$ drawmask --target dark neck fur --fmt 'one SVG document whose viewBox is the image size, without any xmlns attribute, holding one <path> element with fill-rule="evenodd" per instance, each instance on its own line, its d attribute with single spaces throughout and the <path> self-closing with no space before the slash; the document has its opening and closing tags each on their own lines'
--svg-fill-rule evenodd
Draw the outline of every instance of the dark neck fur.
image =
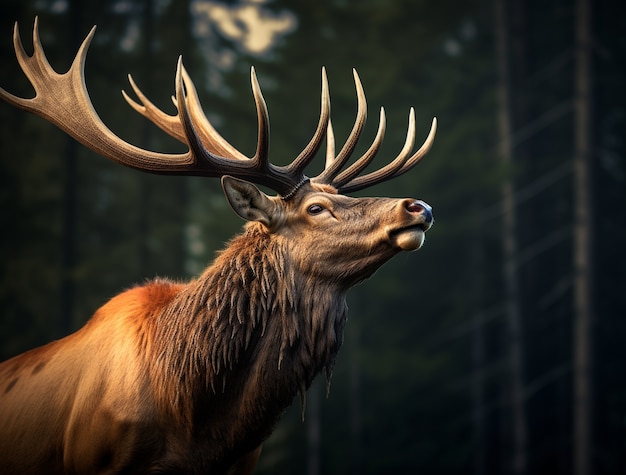
<svg viewBox="0 0 626 475">
<path fill-rule="evenodd" d="M 256 411 L 255 403 L 262 412 L 275 412 L 276 419 L 298 392 L 303 395 L 317 373 L 324 369 L 330 380 L 336 355 L 342 343 L 346 314 L 345 295 L 338 288 L 301 274 L 294 267 L 279 245 L 259 227 L 251 226 L 241 235 L 235 238 L 204 273 L 179 293 L 168 308 L 155 318 L 155 341 L 152 355 L 156 364 L 155 383 L 169 386 L 160 394 L 176 395 L 175 400 L 163 401 L 164 407 L 172 404 L 191 416 L 200 393 L 212 401 L 228 398 L 248 400 L 250 406 L 247 410 Z"/>
</svg>

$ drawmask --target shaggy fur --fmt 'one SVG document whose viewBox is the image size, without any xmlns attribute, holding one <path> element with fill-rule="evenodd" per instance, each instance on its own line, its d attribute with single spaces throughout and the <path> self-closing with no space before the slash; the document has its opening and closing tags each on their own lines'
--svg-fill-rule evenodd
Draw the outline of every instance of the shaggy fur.
<svg viewBox="0 0 626 475">
<path fill-rule="evenodd" d="M 344 293 L 335 286 L 307 278 L 293 268 L 276 240 L 272 240 L 260 225 L 253 225 L 242 235 L 234 239 L 202 276 L 179 292 L 161 313 L 146 322 L 145 334 L 154 335 L 150 345 L 146 338 L 140 338 L 139 354 L 145 354 L 152 363 L 149 368 L 153 381 L 162 387 L 156 392 L 169 397 L 158 404 L 165 413 L 175 408 L 176 413 L 191 414 L 194 401 L 200 398 L 208 402 L 229 392 L 234 378 L 240 377 L 243 368 L 254 362 L 254 371 L 245 385 L 268 404 L 264 411 L 279 416 L 299 390 L 303 395 L 315 376 L 323 368 L 330 379 L 337 352 L 341 345 L 347 310 Z M 243 419 L 254 419 L 255 407 L 240 407 Z M 167 345 L 171 341 L 180 342 L 178 346 Z M 153 285 L 169 285 L 163 282 Z"/>
</svg>

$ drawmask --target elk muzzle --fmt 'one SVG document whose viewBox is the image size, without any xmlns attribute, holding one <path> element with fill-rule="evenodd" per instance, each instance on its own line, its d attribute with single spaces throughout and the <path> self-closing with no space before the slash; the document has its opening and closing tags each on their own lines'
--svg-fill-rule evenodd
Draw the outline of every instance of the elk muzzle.
<svg viewBox="0 0 626 475">
<path fill-rule="evenodd" d="M 430 229 L 434 222 L 434 220 L 431 206 L 421 200 L 409 199 L 403 199 L 399 204 L 401 219 L 401 224 L 389 232 L 389 237 L 392 243 L 399 248 L 405 251 L 411 251 L 419 249 L 423 245 L 425 232 Z"/>
</svg>

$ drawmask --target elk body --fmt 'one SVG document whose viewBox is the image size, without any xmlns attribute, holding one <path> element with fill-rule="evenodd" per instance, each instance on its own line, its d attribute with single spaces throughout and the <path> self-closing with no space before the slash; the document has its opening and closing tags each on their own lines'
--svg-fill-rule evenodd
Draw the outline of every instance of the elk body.
<svg viewBox="0 0 626 475">
<path fill-rule="evenodd" d="M 411 169 L 431 147 L 436 122 L 423 146 L 413 154 L 414 115 L 411 109 L 406 144 L 398 156 L 382 169 L 362 175 L 381 144 L 386 123 L 382 108 L 376 138 L 365 154 L 346 167 L 365 121 L 365 95 L 355 72 L 358 111 L 354 129 L 337 155 L 329 115 L 330 102 L 326 77 L 323 70 L 320 120 L 315 134 L 303 152 L 288 166 L 278 167 L 268 162 L 268 115 L 253 69 L 252 84 L 259 124 L 257 152 L 251 159 L 241 154 L 217 133 L 203 114 L 194 87 L 179 59 L 176 80 L 176 116 L 159 111 L 130 80 L 139 102 L 126 97 L 132 107 L 189 147 L 185 154 L 163 154 L 139 149 L 114 136 L 95 113 L 84 85 L 83 69 L 86 52 L 94 31 L 85 39 L 69 72 L 60 75 L 53 71 L 43 54 L 35 23 L 33 56 L 25 54 L 16 25 L 14 39 L 18 61 L 37 92 L 33 99 L 19 99 L 0 88 L 0 97 L 14 105 L 44 117 L 93 150 L 125 165 L 155 173 L 221 177 L 226 197 L 237 214 L 249 221 L 242 234 L 234 238 L 200 277 L 185 284 L 160 279 L 127 290 L 107 302 L 77 333 L 0 363 L 0 474 L 78 473 L 176 473 L 244 474 L 253 472 L 261 447 L 284 410 L 299 392 L 303 398 L 314 377 L 323 370 L 330 379 L 346 321 L 346 292 L 399 252 L 419 249 L 433 220 L 429 205 L 415 199 L 355 198 L 344 195 L 394 177 Z M 320 175 L 308 179 L 303 171 L 326 139 L 326 167 Z M 252 183 L 271 187 L 278 195 L 269 197 Z"/>
</svg>

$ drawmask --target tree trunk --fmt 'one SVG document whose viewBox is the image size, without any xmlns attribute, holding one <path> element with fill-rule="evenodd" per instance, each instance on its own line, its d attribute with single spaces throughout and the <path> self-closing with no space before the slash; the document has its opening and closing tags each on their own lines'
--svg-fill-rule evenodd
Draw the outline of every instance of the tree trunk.
<svg viewBox="0 0 626 475">
<path fill-rule="evenodd" d="M 62 271 L 61 300 L 61 315 L 62 321 L 59 329 L 60 335 L 65 335 L 73 331 L 77 322 L 74 321 L 75 295 L 74 272 L 76 264 L 76 233 L 77 173 L 77 165 L 78 143 L 68 135 L 65 140 L 65 152 L 63 202 L 62 241 Z M 82 42 L 81 33 L 81 16 L 82 2 L 71 0 L 68 7 L 68 19 L 69 25 L 68 45 L 69 57 L 74 57 L 77 45 Z"/>
<path fill-rule="evenodd" d="M 591 334 L 592 316 L 592 279 L 591 232 L 592 227 L 591 192 L 591 151 L 592 133 L 590 123 L 592 108 L 591 85 L 591 9 L 589 0 L 577 0 L 575 23 L 576 64 L 575 70 L 574 177 L 574 299 L 573 305 L 574 317 L 573 341 L 574 363 L 574 398 L 573 405 L 574 415 L 573 466 L 576 475 L 589 475 L 591 471 L 591 364 L 592 342 Z"/>
<path fill-rule="evenodd" d="M 471 338 L 471 354 L 472 368 L 471 389 L 473 456 L 474 475 L 485 475 L 485 466 L 485 387 L 484 368 L 486 363 L 485 354 L 485 344 L 484 323 L 480 320 L 481 312 L 477 311 L 473 317 L 475 322 Z M 471 252 L 471 261 L 473 269 L 484 269 L 485 258 L 480 227 L 475 230 L 473 244 Z M 481 310 L 484 305 L 482 296 L 484 285 L 483 272 L 479 271 L 473 281 L 472 294 L 474 298 L 474 308 Z"/>
<path fill-rule="evenodd" d="M 321 399 L 320 395 L 321 389 L 321 379 L 317 378 L 311 386 L 306 396 L 307 450 L 307 475 L 321 475 L 321 450 L 320 446 L 321 442 Z M 305 408 L 304 406 L 305 402 L 303 400 L 303 417 Z"/>
<path fill-rule="evenodd" d="M 150 236 L 151 238 L 150 211 L 152 207 L 152 177 L 147 174 L 142 174 L 138 178 L 140 182 L 140 190 L 138 214 L 138 260 L 138 278 L 143 278 L 153 269 L 149 269 L 150 255 Z M 142 88 L 147 97 L 152 97 L 154 79 L 153 68 L 155 52 L 154 47 L 154 2 L 150 0 L 143 0 L 143 16 L 142 20 L 144 37 L 142 58 Z M 147 149 L 154 149 L 152 129 L 148 121 L 142 121 L 141 136 L 141 146 Z"/>
<path fill-rule="evenodd" d="M 349 344 L 350 360 L 350 373 L 349 377 L 350 385 L 349 389 L 350 395 L 349 400 L 350 410 L 351 465 L 350 463 L 350 474 L 362 474 L 365 469 L 363 462 L 363 427 L 361 401 L 361 368 L 359 351 L 360 331 L 361 322 L 355 321 L 351 323 L 350 333 L 346 338 Z"/>
<path fill-rule="evenodd" d="M 504 168 L 509 174 L 502 186 L 503 218 L 502 236 L 503 254 L 503 275 L 505 290 L 507 327 L 508 331 L 507 341 L 509 350 L 508 358 L 509 394 L 512 448 L 511 467 L 512 473 L 519 475 L 525 473 L 527 464 L 526 443 L 526 426 L 523 385 L 523 350 L 518 271 L 517 266 L 517 253 L 518 249 L 514 195 L 513 160 L 513 152 L 511 140 L 511 120 L 510 79 L 508 62 L 510 49 L 508 44 L 506 0 L 495 0 L 495 28 L 497 80 L 497 122 L 499 138 L 498 152 Z"/>
</svg>

